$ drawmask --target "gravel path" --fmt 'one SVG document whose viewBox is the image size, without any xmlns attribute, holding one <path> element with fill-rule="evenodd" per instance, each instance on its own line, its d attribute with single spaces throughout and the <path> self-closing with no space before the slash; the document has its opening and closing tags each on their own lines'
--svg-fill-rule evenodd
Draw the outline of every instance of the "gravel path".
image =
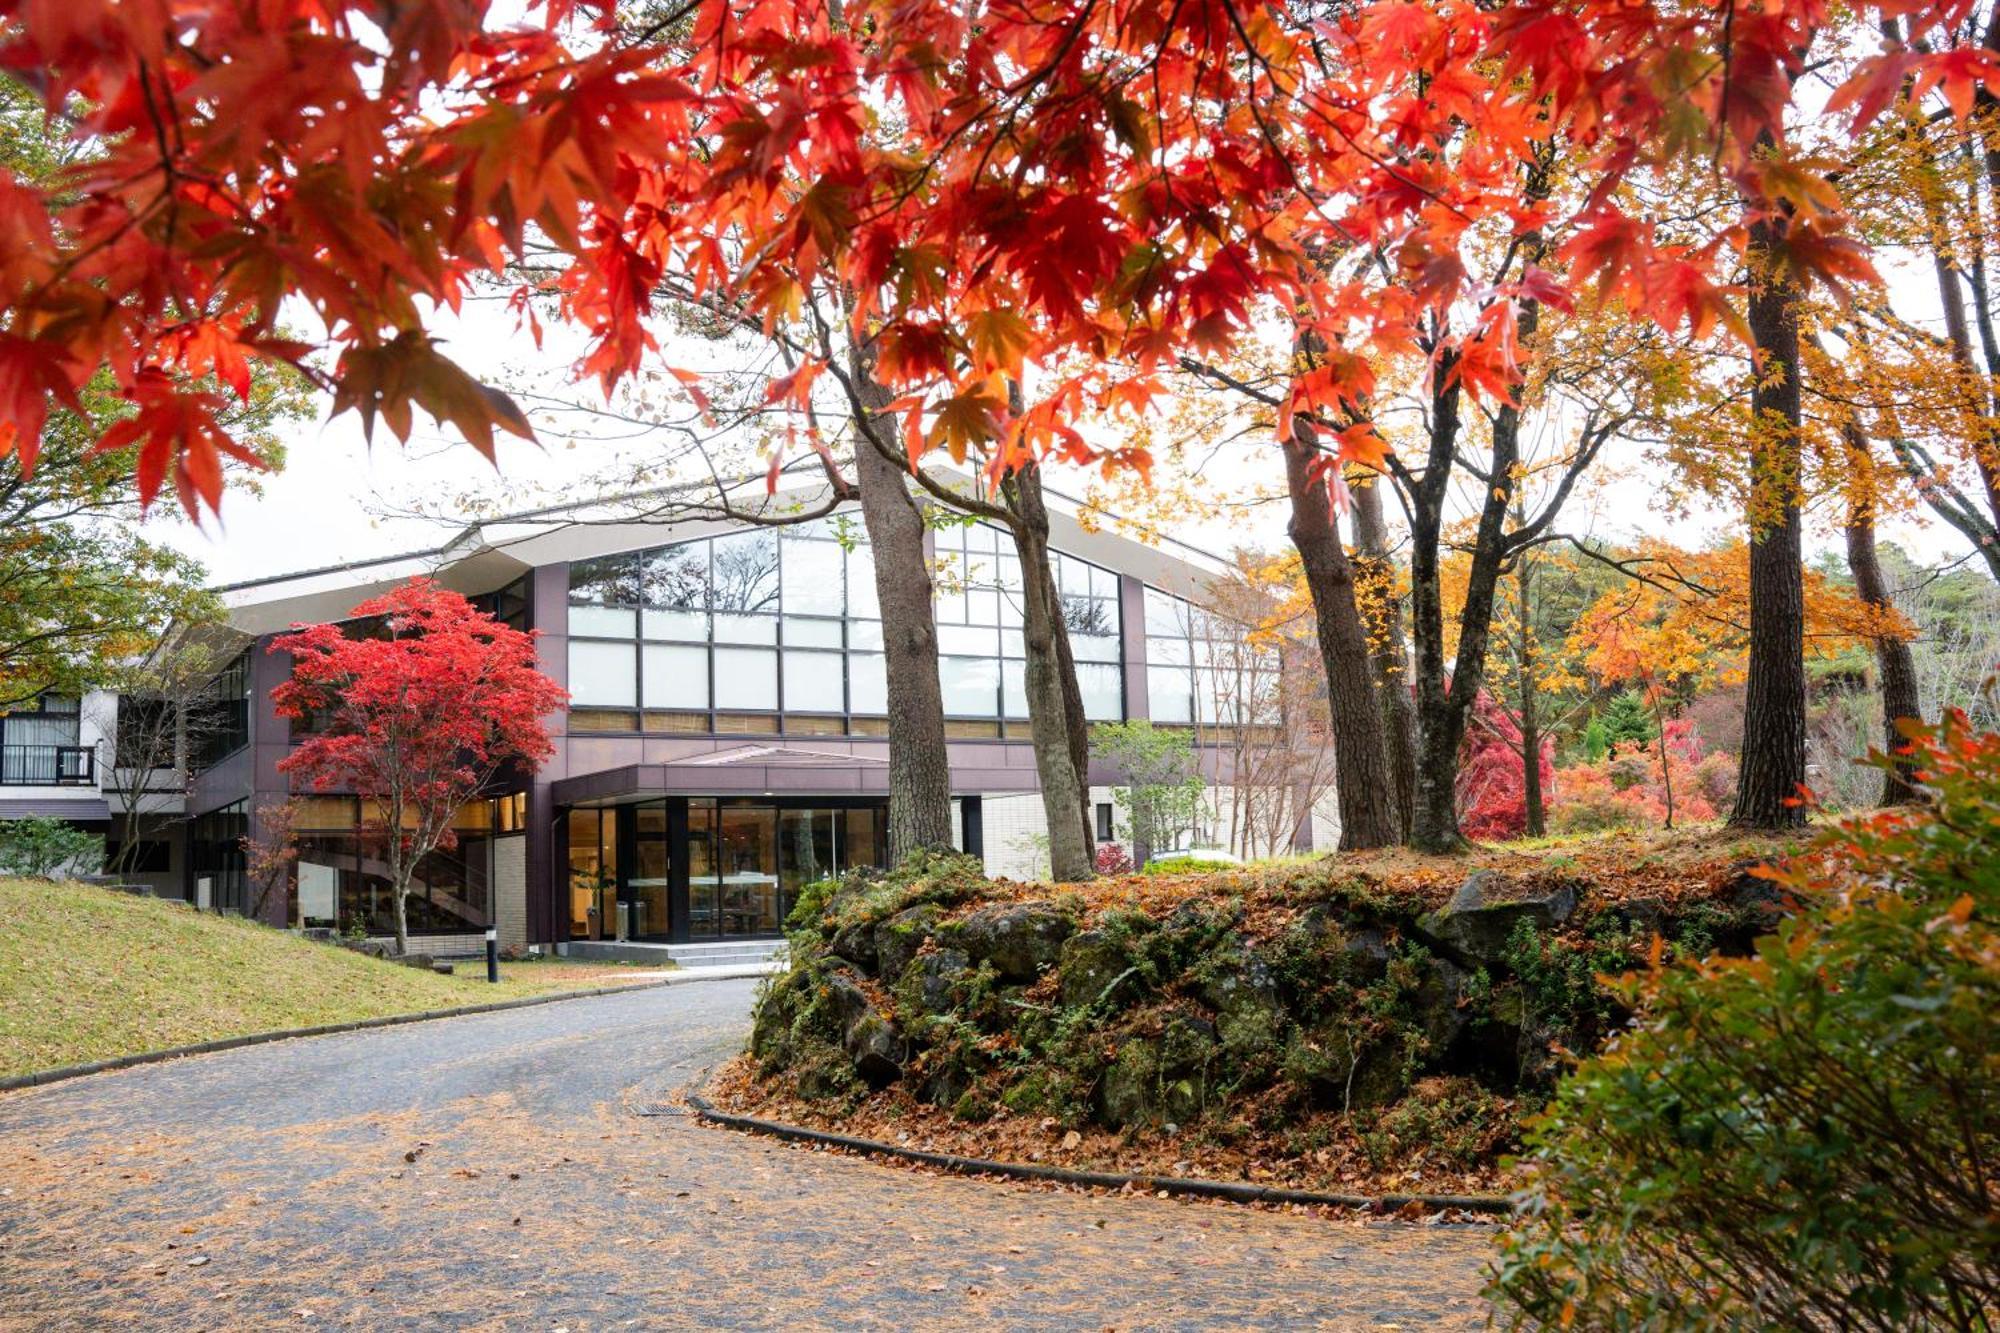
<svg viewBox="0 0 2000 1333">
<path fill-rule="evenodd" d="M 1333 1222 L 1218 1205 L 1082 1195 L 915 1173 L 697 1126 L 665 1104 L 670 1094 L 741 1045 L 753 983 L 723 981 L 243 1049 L 0 1095 L 0 1328 L 390 1328 L 591 1330 L 620 1327 L 1209 1328 L 1461 1329 L 1483 1325 L 1478 1273 L 1489 1240 L 1484 1229 Z"/>
</svg>

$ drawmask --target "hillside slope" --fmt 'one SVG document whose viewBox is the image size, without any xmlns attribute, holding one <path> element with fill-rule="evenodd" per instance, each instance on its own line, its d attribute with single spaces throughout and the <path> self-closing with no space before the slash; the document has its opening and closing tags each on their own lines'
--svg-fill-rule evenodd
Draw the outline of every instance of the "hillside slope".
<svg viewBox="0 0 2000 1333">
<path fill-rule="evenodd" d="M 195 912 L 177 903 L 122 895 L 90 886 L 0 879 L 0 1077 L 255 1032 L 459 1006 L 638 978 L 635 969 L 558 961 L 505 964 L 501 984 L 489 984 L 477 963 L 449 978 L 389 963 L 239 920 Z"/>
</svg>

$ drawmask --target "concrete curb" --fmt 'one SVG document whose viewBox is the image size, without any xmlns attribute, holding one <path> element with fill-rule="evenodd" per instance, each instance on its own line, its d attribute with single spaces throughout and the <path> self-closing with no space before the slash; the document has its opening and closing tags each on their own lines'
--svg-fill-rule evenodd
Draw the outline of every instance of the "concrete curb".
<svg viewBox="0 0 2000 1333">
<path fill-rule="evenodd" d="M 1234 1182 L 1168 1176 L 1086 1171 L 1028 1163 L 1001 1162 L 906 1148 L 875 1141 L 720 1111 L 698 1094 L 689 1091 L 685 1098 L 698 1119 L 729 1129 L 789 1141 L 843 1149 L 867 1156 L 904 1161 L 970 1175 L 984 1175 L 1112 1189 L 1133 1186 L 1146 1192 L 1248 1203 L 1293 1203 L 1387 1212 L 1412 1204 L 1428 1208 L 1455 1208 L 1471 1212 L 1511 1215 L 1516 1207 L 1508 1196 L 1397 1194 L 1375 1196 L 1327 1193 Z"/>
<path fill-rule="evenodd" d="M 0 1093 L 51 1084 L 85 1076 L 185 1057 L 283 1041 L 511 1010 L 583 998 L 592 998 L 703 982 L 745 979 L 765 974 L 747 969 L 741 972 L 715 972 L 532 996 L 452 1008 L 393 1015 L 299 1028 L 253 1033 L 0 1078 Z"/>
</svg>

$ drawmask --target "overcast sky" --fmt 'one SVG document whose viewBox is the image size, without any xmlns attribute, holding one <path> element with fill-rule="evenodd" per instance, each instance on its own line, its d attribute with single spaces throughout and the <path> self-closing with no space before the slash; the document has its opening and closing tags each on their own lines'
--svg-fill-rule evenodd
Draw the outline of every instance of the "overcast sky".
<svg viewBox="0 0 2000 1333">
<path fill-rule="evenodd" d="M 498 471 L 473 450 L 422 418 L 408 448 L 382 428 L 370 449 L 354 412 L 328 421 L 323 400 L 314 419 L 287 423 L 288 463 L 281 473 L 262 479 L 262 494 L 229 493 L 220 519 L 195 530 L 159 506 L 159 535 L 204 562 L 218 584 L 437 545 L 451 528 L 406 516 L 413 509 L 449 509 L 458 497 L 512 507 L 526 490 L 535 501 L 578 480 L 610 475 L 675 447 L 665 433 L 649 435 L 625 425 L 538 414 L 539 445 L 501 435 Z M 595 385 L 571 386 L 569 370 L 581 345 L 552 324 L 540 351 L 497 300 L 468 301 L 464 317 L 440 316 L 432 328 L 460 364 L 498 384 L 596 402 Z M 1562 527 L 1616 540 L 1648 532 L 1693 545 L 1734 531 L 1738 518 L 1718 511 L 1671 517 L 1658 510 L 1659 482 L 1627 447 L 1600 460 L 1598 492 L 1573 503 Z M 1286 542 L 1280 505 L 1266 504 L 1190 514 L 1173 536 L 1218 553 L 1240 546 L 1274 550 Z M 1274 453 L 1244 442 L 1218 448 L 1198 461 L 1200 469 L 1217 487 L 1244 491 L 1280 481 Z M 1964 544 L 1943 525 L 1897 522 L 1883 532 L 1927 560 L 1957 559 Z M 704 343 L 691 353 L 675 349 L 681 365 L 714 365 L 728 350 Z M 1063 490 L 1080 494 L 1088 479 L 1073 472 L 1050 477 Z M 1833 533 L 1809 532 L 1815 550 L 1838 546 Z M 1906 308 L 1930 313 L 1919 288 Z"/>
</svg>

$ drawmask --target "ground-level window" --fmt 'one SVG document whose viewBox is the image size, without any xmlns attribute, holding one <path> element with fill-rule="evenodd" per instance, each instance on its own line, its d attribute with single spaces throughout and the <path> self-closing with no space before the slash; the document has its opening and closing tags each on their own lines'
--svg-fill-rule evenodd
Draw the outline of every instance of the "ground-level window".
<svg viewBox="0 0 2000 1333">
<path fill-rule="evenodd" d="M 389 934 L 395 928 L 393 895 L 380 831 L 362 829 L 359 801 L 346 795 L 301 797 L 295 825 L 298 852 L 295 924 L 372 935 Z M 490 850 L 498 800 L 469 801 L 454 821 L 456 846 L 431 852 L 417 864 L 406 906 L 407 925 L 413 934 L 483 931 L 490 919 Z"/>
<path fill-rule="evenodd" d="M 578 940 L 699 940 L 778 934 L 804 886 L 861 866 L 882 866 L 886 859 L 886 811 L 878 801 L 803 798 L 775 799 L 671 797 L 600 807 L 575 807 L 562 815 L 569 937 Z"/>
<path fill-rule="evenodd" d="M 198 816 L 190 822 L 188 838 L 190 901 L 215 910 L 249 914 L 256 906 L 248 900 L 242 841 L 249 831 L 248 803 L 241 800 Z"/>
<path fill-rule="evenodd" d="M 1100 802 L 1095 805 L 1096 817 L 1096 838 L 1099 843 L 1109 842 L 1114 839 L 1114 808 L 1111 802 Z"/>
<path fill-rule="evenodd" d="M 134 874 L 150 874 L 165 873 L 171 870 L 171 843 L 162 840 L 142 839 L 133 841 L 129 846 L 117 841 L 108 841 L 106 845 L 106 870 L 111 873 Z"/>
</svg>

